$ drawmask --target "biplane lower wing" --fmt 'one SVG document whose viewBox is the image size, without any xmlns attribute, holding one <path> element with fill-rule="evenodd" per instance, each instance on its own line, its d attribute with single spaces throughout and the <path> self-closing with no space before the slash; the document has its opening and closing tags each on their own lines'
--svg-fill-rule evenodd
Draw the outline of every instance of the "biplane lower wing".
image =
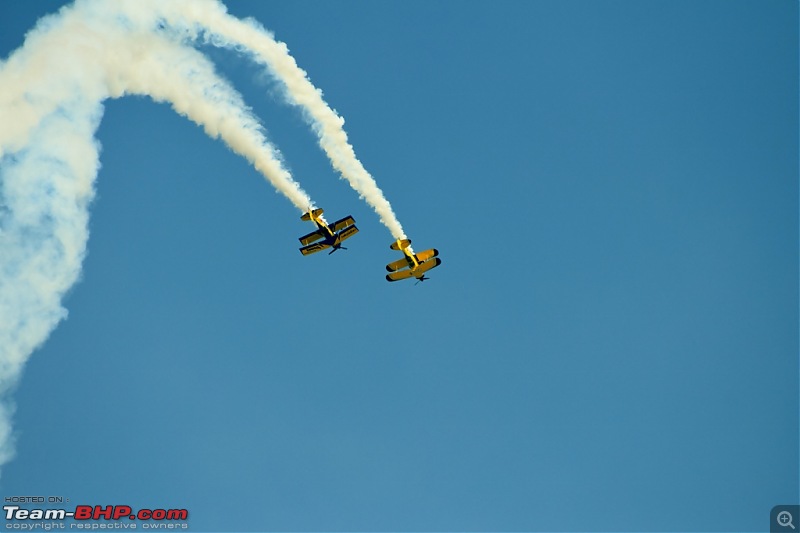
<svg viewBox="0 0 800 533">
<path fill-rule="evenodd" d="M 308 245 L 311 243 L 321 239 L 325 236 L 322 230 L 318 230 L 299 238 L 299 241 L 304 245 Z"/>
<path fill-rule="evenodd" d="M 320 251 L 325 249 L 330 248 L 330 245 L 322 243 L 316 243 L 300 248 L 301 253 L 304 255 L 309 255 Z"/>
<path fill-rule="evenodd" d="M 411 278 L 411 277 L 422 278 L 426 272 L 440 265 L 442 260 L 438 258 L 433 258 L 420 264 L 418 267 L 413 270 L 409 269 L 405 269 L 396 271 L 392 271 L 386 275 L 386 279 L 391 282 Z M 387 266 L 387 271 L 390 266 L 394 266 L 398 261 Z"/>
<path fill-rule="evenodd" d="M 412 272 L 407 269 L 399 271 L 395 272 L 392 272 L 386 275 L 387 281 L 392 282 L 410 278 L 413 276 Z"/>
<path fill-rule="evenodd" d="M 338 237 L 339 242 L 343 241 L 351 237 L 359 231 L 357 227 L 353 225 L 349 226 L 342 230 Z"/>
</svg>

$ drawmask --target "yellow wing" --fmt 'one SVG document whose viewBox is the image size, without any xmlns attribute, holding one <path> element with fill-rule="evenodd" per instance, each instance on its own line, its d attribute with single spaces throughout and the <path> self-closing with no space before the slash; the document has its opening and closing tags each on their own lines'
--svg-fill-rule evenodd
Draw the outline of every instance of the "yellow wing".
<svg viewBox="0 0 800 533">
<path fill-rule="evenodd" d="M 438 256 L 438 250 L 434 249 L 429 249 L 424 251 L 423 251 L 416 254 L 417 260 L 421 263 L 431 258 Z"/>
<path fill-rule="evenodd" d="M 391 282 L 398 281 L 403 279 L 407 279 L 413 276 L 412 272 L 408 269 L 396 272 L 392 272 L 386 275 L 386 279 Z"/>
<path fill-rule="evenodd" d="M 417 277 L 434 268 L 441 264 L 441 259 L 435 258 L 424 262 L 420 264 L 418 268 L 414 270 L 413 274 Z"/>
<path fill-rule="evenodd" d="M 386 267 L 387 271 L 392 272 L 396 271 L 402 268 L 409 266 L 407 260 L 405 258 L 389 263 Z"/>
<path fill-rule="evenodd" d="M 341 232 L 338 237 L 339 242 L 343 241 L 352 236 L 359 231 L 357 227 L 353 225 L 348 227 Z"/>
<path fill-rule="evenodd" d="M 329 228 L 334 232 L 338 232 L 342 230 L 347 227 L 356 224 L 352 216 L 348 216 L 329 225 Z"/>
<path fill-rule="evenodd" d="M 303 245 L 307 245 L 324 237 L 322 230 L 318 230 L 299 238 L 299 240 Z"/>
<path fill-rule="evenodd" d="M 325 244 L 321 243 L 311 244 L 311 245 L 300 248 L 300 250 L 303 255 L 307 255 L 312 254 L 325 249 L 330 248 L 330 245 Z"/>
</svg>

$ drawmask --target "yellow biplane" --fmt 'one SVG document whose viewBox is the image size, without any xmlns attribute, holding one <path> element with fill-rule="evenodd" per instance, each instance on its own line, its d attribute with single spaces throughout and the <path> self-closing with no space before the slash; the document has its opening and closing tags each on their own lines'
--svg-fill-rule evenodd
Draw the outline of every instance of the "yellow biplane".
<svg viewBox="0 0 800 533">
<path fill-rule="evenodd" d="M 323 217 L 323 209 L 313 209 L 301 216 L 301 220 L 308 221 L 313 221 L 319 229 L 298 239 L 304 246 L 299 249 L 303 255 L 308 255 L 328 248 L 332 248 L 329 255 L 339 249 L 347 249 L 340 244 L 352 236 L 359 231 L 352 216 L 345 217 L 329 225 Z"/>
<path fill-rule="evenodd" d="M 388 264 L 386 268 L 389 273 L 386 277 L 387 281 L 392 282 L 413 277 L 417 278 L 418 282 L 430 279 L 424 275 L 427 271 L 440 265 L 442 261 L 437 257 L 439 252 L 435 249 L 430 249 L 415 254 L 409 249 L 411 242 L 409 239 L 400 239 L 389 245 L 392 250 L 402 251 L 404 255 L 403 258 Z"/>
</svg>

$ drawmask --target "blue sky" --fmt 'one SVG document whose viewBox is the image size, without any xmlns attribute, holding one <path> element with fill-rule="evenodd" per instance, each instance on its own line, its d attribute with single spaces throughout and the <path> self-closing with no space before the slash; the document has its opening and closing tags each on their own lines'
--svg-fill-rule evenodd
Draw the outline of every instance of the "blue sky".
<svg viewBox="0 0 800 533">
<path fill-rule="evenodd" d="M 242 159 L 165 106 L 140 97 L 109 101 L 97 135 L 103 147 L 83 277 L 64 301 L 70 315 L 32 357 L 16 393 L 17 457 L 2 469 L 1 494 L 62 495 L 77 503 L 189 508 L 193 530 L 345 531 L 764 531 L 772 505 L 798 502 L 798 9 L 796 1 L 269 2 L 227 1 L 231 14 L 256 18 L 282 40 L 338 113 L 363 164 L 375 177 L 418 250 L 436 246 L 444 263 L 424 285 L 385 282 L 391 235 L 345 182 L 337 178 L 296 109 L 283 105 L 274 84 L 257 66 L 228 52 L 204 49 L 257 113 L 297 179 L 332 220 L 352 213 L 361 231 L 343 253 L 302 257 L 297 239 L 312 227 Z M 0 52 L 7 58 L 37 19 L 63 2 L 0 2 Z"/>
</svg>

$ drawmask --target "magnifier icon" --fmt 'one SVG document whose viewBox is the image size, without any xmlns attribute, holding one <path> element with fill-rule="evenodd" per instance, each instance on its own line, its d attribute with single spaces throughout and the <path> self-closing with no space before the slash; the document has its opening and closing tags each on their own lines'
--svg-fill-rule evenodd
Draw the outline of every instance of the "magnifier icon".
<svg viewBox="0 0 800 533">
<path fill-rule="evenodd" d="M 780 526 L 785 527 L 789 526 L 792 530 L 796 530 L 793 524 L 793 518 L 791 513 L 787 511 L 783 511 L 777 514 L 777 521 Z"/>
</svg>

